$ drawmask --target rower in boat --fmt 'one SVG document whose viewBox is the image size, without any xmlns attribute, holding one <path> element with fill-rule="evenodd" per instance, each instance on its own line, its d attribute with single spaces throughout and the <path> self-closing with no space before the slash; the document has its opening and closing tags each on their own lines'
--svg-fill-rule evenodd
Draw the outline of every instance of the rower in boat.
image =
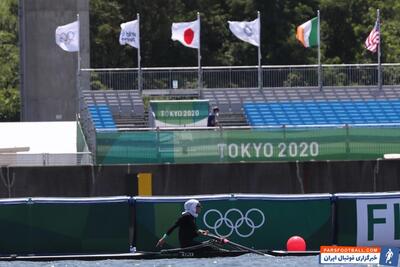
<svg viewBox="0 0 400 267">
<path fill-rule="evenodd" d="M 199 201 L 195 199 L 190 199 L 184 203 L 184 211 L 174 224 L 172 225 L 158 242 L 156 246 L 161 248 L 164 244 L 166 239 L 175 229 L 179 227 L 179 233 L 178 231 L 179 240 L 181 248 L 185 248 L 190 247 L 201 245 L 202 243 L 193 239 L 201 235 L 206 236 L 208 235 L 208 231 L 199 229 L 198 228 L 195 221 L 201 211 L 201 205 Z"/>
</svg>

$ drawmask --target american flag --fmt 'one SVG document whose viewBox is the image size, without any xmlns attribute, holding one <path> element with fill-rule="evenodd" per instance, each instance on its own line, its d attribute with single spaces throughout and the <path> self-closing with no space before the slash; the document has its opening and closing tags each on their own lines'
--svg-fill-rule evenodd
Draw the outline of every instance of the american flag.
<svg viewBox="0 0 400 267">
<path fill-rule="evenodd" d="M 365 47 L 369 50 L 374 53 L 377 51 L 378 46 L 380 43 L 380 29 L 378 20 L 377 20 L 374 27 L 367 38 L 365 42 Z"/>
</svg>

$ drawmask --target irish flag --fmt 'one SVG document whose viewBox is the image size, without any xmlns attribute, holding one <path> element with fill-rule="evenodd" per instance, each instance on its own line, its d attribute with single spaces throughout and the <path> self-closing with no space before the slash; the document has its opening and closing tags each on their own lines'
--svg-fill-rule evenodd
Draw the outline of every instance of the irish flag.
<svg viewBox="0 0 400 267">
<path fill-rule="evenodd" d="M 319 28 L 318 21 L 318 17 L 316 17 L 308 21 L 297 27 L 296 38 L 302 43 L 304 47 L 311 47 L 318 46 L 318 34 Z"/>
</svg>

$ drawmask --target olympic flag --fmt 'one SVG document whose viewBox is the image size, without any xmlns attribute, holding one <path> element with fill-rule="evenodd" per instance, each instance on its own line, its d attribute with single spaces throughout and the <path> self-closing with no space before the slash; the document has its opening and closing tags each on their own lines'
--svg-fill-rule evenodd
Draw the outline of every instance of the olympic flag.
<svg viewBox="0 0 400 267">
<path fill-rule="evenodd" d="M 260 22 L 259 18 L 249 22 L 247 21 L 228 21 L 230 30 L 235 36 L 241 40 L 249 43 L 255 46 L 260 46 Z"/>
<path fill-rule="evenodd" d="M 133 20 L 135 21 L 131 21 L 124 23 L 120 24 L 121 30 L 121 31 L 119 39 L 120 44 L 123 45 L 127 44 L 133 47 L 138 48 L 139 46 L 139 37 L 140 39 L 139 32 L 139 21 L 137 20 Z"/>
<path fill-rule="evenodd" d="M 76 21 L 62 26 L 57 27 L 55 32 L 55 36 L 56 44 L 62 48 L 64 50 L 68 52 L 75 52 L 79 51 L 79 20 Z"/>
<path fill-rule="evenodd" d="M 261 91 L 263 87 L 262 76 L 261 56 L 260 35 L 260 13 L 261 12 L 257 11 L 257 18 L 254 20 L 249 22 L 247 21 L 228 21 L 229 27 L 231 31 L 237 38 L 241 40 L 249 43 L 255 46 L 257 46 L 258 50 L 258 86 Z"/>
</svg>

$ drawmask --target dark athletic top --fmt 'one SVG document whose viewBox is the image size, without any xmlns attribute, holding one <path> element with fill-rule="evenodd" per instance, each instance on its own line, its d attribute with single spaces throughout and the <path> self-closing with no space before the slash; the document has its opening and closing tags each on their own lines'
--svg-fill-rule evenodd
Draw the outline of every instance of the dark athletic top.
<svg viewBox="0 0 400 267">
<path fill-rule="evenodd" d="M 208 117 L 207 126 L 210 127 L 216 126 L 217 122 L 216 124 L 216 115 L 214 113 L 210 113 Z"/>
<path fill-rule="evenodd" d="M 184 213 L 183 215 L 178 218 L 174 225 L 170 227 L 166 233 L 168 235 L 169 235 L 178 227 L 179 227 L 179 231 L 178 233 L 180 244 L 182 248 L 192 246 L 198 244 L 198 243 L 193 240 L 194 238 L 198 236 L 197 230 L 197 226 L 195 222 L 195 217 L 193 216 L 189 213 Z"/>
</svg>

